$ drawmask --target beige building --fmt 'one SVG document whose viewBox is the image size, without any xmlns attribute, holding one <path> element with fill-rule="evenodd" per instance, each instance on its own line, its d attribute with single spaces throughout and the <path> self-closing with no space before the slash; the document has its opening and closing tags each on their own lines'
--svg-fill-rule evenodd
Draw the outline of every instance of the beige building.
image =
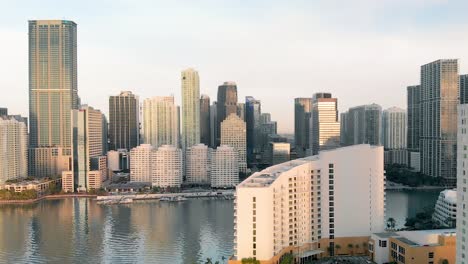
<svg viewBox="0 0 468 264">
<path fill-rule="evenodd" d="M 151 156 L 154 150 L 153 146 L 149 144 L 141 144 L 139 147 L 133 148 L 130 152 L 130 181 L 135 182 L 151 182 L 151 170 L 152 166 L 151 161 L 152 163 Z"/>
<path fill-rule="evenodd" d="M 60 177 L 59 179 L 44 179 L 28 181 L 23 181 L 12 183 L 11 183 L 0 185 L 0 190 L 7 190 L 17 192 L 22 192 L 28 190 L 33 190 L 37 191 L 38 195 L 42 195 L 43 194 L 53 185 L 60 185 L 61 181 Z"/>
<path fill-rule="evenodd" d="M 276 165 L 255 173 L 237 186 L 234 208 L 234 255 L 228 263 L 241 263 L 244 258 L 255 258 L 265 264 L 276 264 L 285 253 L 292 253 L 297 262 L 308 261 L 331 255 L 351 254 L 351 250 L 358 254 L 364 254 L 365 250 L 363 245 L 367 243 L 372 233 L 384 231 L 385 201 L 384 191 L 385 181 L 383 163 L 383 148 L 367 145 L 356 145 L 354 146 L 323 151 L 318 155 L 290 161 Z M 347 244 L 359 245 L 359 248 L 348 249 Z"/>
<path fill-rule="evenodd" d="M 186 183 L 190 184 L 205 185 L 210 185 L 211 161 L 212 149 L 203 144 L 197 144 L 187 149 L 185 155 L 186 159 L 185 160 Z"/>
<path fill-rule="evenodd" d="M 179 144 L 179 128 L 178 107 L 175 105 L 173 96 L 167 96 L 163 97 L 154 97 L 144 100 L 142 109 L 143 115 L 143 129 L 142 133 L 143 143 L 150 144 L 156 148 L 162 145 L 172 145 L 178 148 Z"/>
<path fill-rule="evenodd" d="M 468 198 L 467 194 L 468 186 L 468 124 L 468 102 L 465 101 L 466 97 L 463 97 L 463 101 L 458 107 L 458 121 L 457 144 L 457 198 L 456 196 L 457 206 L 456 210 L 457 212 L 456 220 L 457 232 L 457 263 L 462 264 L 468 264 Z M 463 83 L 461 92 L 462 91 L 464 95 L 468 94 L 468 84 Z"/>
<path fill-rule="evenodd" d="M 74 192 L 74 176 L 73 171 L 63 171 L 62 174 L 62 190 L 67 193 L 71 193 Z"/>
<path fill-rule="evenodd" d="M 151 181 L 153 186 L 164 187 L 180 187 L 182 183 L 183 179 L 183 166 L 182 151 L 174 146 L 167 145 L 163 145 L 156 150 L 152 152 L 151 159 Z"/>
<path fill-rule="evenodd" d="M 25 178 L 28 176 L 27 171 L 28 133 L 26 123 L 20 122 L 13 118 L 9 118 L 5 116 L 0 116 L 0 184 L 6 183 L 4 181 L 21 178 Z"/>
<path fill-rule="evenodd" d="M 187 148 L 200 143 L 200 97 L 199 76 L 197 71 L 191 68 L 185 70 L 181 72 L 182 100 L 182 145 L 183 149 Z"/>
<path fill-rule="evenodd" d="M 65 155 L 66 149 L 59 147 L 39 147 L 37 148 L 29 149 L 29 156 L 28 163 L 29 175 L 38 178 L 44 178 L 48 177 L 55 178 L 61 177 L 63 171 L 70 171 L 72 168 L 72 155 Z"/>
<path fill-rule="evenodd" d="M 217 149 L 213 151 L 211 162 L 211 187 L 216 188 L 231 188 L 236 186 L 239 182 L 239 172 L 238 157 L 238 153 L 232 146 L 221 145 Z"/>
<path fill-rule="evenodd" d="M 225 120 L 221 122 L 221 145 L 225 145 L 233 147 L 238 153 L 239 172 L 245 173 L 247 170 L 247 164 L 246 157 L 247 153 L 246 146 L 247 148 L 246 133 L 246 123 L 241 119 L 235 113 L 231 113 Z"/>
<path fill-rule="evenodd" d="M 338 113 L 337 98 L 332 98 L 331 93 L 315 93 L 312 99 L 312 105 L 310 123 L 310 146 L 313 155 L 317 154 L 321 150 L 332 149 L 340 146 L 340 124 L 338 120 Z"/>
<path fill-rule="evenodd" d="M 100 171 L 89 171 L 87 175 L 87 178 L 88 190 L 97 190 L 101 188 L 102 186 L 102 176 Z"/>
<path fill-rule="evenodd" d="M 403 264 L 407 263 L 418 264 L 426 264 L 430 263 L 434 264 L 443 263 L 444 260 L 449 261 L 446 263 L 463 263 L 461 262 L 455 262 L 456 256 L 456 229 L 440 229 L 438 230 L 404 231 L 380 233 L 373 234 L 369 242 L 369 252 L 372 260 L 377 264 L 392 263 Z"/>
</svg>

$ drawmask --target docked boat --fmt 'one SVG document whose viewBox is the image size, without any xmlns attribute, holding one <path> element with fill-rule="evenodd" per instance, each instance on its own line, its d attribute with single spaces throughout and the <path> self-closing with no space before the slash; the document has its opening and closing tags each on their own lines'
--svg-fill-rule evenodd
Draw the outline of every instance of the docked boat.
<svg viewBox="0 0 468 264">
<path fill-rule="evenodd" d="M 159 200 L 161 201 L 174 202 L 178 202 L 187 200 L 188 199 L 182 196 L 174 196 L 172 197 L 163 197 Z"/>
</svg>

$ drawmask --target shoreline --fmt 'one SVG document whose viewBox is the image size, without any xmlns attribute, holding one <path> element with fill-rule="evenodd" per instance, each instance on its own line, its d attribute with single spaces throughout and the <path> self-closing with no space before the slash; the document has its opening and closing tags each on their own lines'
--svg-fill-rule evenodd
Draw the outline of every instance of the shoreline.
<svg viewBox="0 0 468 264">
<path fill-rule="evenodd" d="M 21 200 L 0 200 L 0 205 L 5 204 L 19 204 L 17 205 L 26 204 L 33 204 L 43 200 L 65 199 L 68 198 L 96 198 L 97 196 L 98 195 L 84 194 L 61 194 L 57 195 L 46 195 L 35 199 Z"/>
</svg>

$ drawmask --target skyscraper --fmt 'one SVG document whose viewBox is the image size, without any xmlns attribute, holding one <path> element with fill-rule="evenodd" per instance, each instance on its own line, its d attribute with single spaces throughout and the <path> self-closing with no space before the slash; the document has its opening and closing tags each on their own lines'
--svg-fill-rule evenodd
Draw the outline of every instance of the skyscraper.
<svg viewBox="0 0 468 264">
<path fill-rule="evenodd" d="M 434 177 L 441 177 L 445 179 L 448 184 L 456 185 L 456 172 L 457 110 L 459 91 L 458 61 L 455 59 L 443 59 L 421 66 L 421 123 L 420 140 L 421 162 L 421 171 L 425 174 Z"/>
<path fill-rule="evenodd" d="M 0 116 L 7 116 L 8 114 L 8 109 L 6 108 L 0 108 Z"/>
<path fill-rule="evenodd" d="M 261 102 L 261 101 L 254 98 L 250 96 L 247 96 L 245 106 L 245 117 L 247 129 L 247 160 L 249 164 L 256 163 L 257 155 L 261 151 L 259 142 L 258 142 L 260 131 Z"/>
<path fill-rule="evenodd" d="M 308 148 L 310 148 L 310 121 L 312 106 L 312 98 L 295 98 L 294 111 L 294 136 L 296 152 L 299 157 L 304 157 Z"/>
<path fill-rule="evenodd" d="M 234 187 L 239 183 L 239 172 L 238 157 L 238 153 L 233 147 L 222 145 L 212 152 L 211 165 L 211 187 L 217 188 Z"/>
<path fill-rule="evenodd" d="M 143 126 L 142 141 L 146 144 L 150 144 L 156 148 L 162 145 L 172 145 L 178 148 L 179 144 L 179 133 L 178 129 L 179 125 L 178 112 L 177 107 L 174 103 L 174 96 L 161 97 L 154 97 L 144 100 L 143 105 Z"/>
<path fill-rule="evenodd" d="M 186 170 L 186 183 L 190 184 L 205 185 L 209 185 L 210 181 L 211 161 L 212 149 L 207 146 L 203 144 L 198 144 L 191 147 L 186 150 L 186 158 L 185 162 Z"/>
<path fill-rule="evenodd" d="M 381 145 L 382 143 L 381 137 L 382 121 L 382 111 L 381 106 L 375 104 L 368 105 L 364 105 L 355 107 L 349 109 L 348 112 L 341 116 L 342 118 L 346 118 L 346 126 L 344 127 L 345 131 L 340 134 L 345 138 L 342 143 L 345 145 L 368 144 L 373 145 Z"/>
<path fill-rule="evenodd" d="M 139 145 L 140 141 L 139 134 L 139 98 L 130 91 L 122 91 L 118 96 L 109 96 L 109 130 L 110 150 L 125 149 L 129 151 L 133 148 Z"/>
<path fill-rule="evenodd" d="M 468 184 L 468 175 L 467 171 L 468 165 L 468 121 L 468 102 L 465 101 L 458 106 L 458 122 L 457 145 L 457 200 L 457 214 L 456 218 L 457 236 L 456 248 L 457 256 L 456 263 L 468 263 L 468 254 L 466 253 L 468 248 L 468 228 L 466 224 L 468 221 L 468 198 L 467 194 Z"/>
<path fill-rule="evenodd" d="M 420 107 L 421 89 L 421 85 L 416 85 L 412 86 L 407 86 L 407 107 L 408 111 L 407 116 L 407 147 L 409 151 L 419 152 L 419 146 L 421 123 L 421 111 Z"/>
<path fill-rule="evenodd" d="M 217 132 L 217 103 L 215 100 L 210 107 L 210 142 L 209 146 L 212 148 L 216 148 L 217 146 L 216 138 Z"/>
<path fill-rule="evenodd" d="M 210 124 L 210 97 L 207 95 L 201 95 L 200 102 L 200 142 L 206 145 L 210 145 L 210 135 L 211 131 Z"/>
<path fill-rule="evenodd" d="M 313 95 L 310 123 L 310 137 L 309 135 L 310 147 L 314 156 L 321 150 L 331 149 L 339 147 L 340 143 L 340 124 L 338 120 L 338 112 L 337 99 L 332 97 L 331 93 L 317 93 Z"/>
<path fill-rule="evenodd" d="M 239 171 L 245 174 L 247 170 L 246 151 L 246 125 L 244 121 L 238 117 L 236 113 L 231 113 L 221 124 L 221 145 L 226 145 L 234 148 L 238 153 L 238 159 Z"/>
<path fill-rule="evenodd" d="M 29 24 L 29 93 L 30 143 L 31 169 L 31 176 L 42 176 L 36 171 L 45 171 L 51 168 L 41 168 L 51 163 L 44 163 L 35 160 L 42 153 L 55 151 L 51 148 L 62 148 L 60 155 L 71 156 L 71 129 L 70 110 L 78 108 L 79 100 L 77 93 L 77 26 L 73 21 L 61 20 L 31 20 Z"/>
<path fill-rule="evenodd" d="M 182 92 L 182 145 L 183 149 L 188 148 L 196 144 L 200 143 L 200 98 L 199 77 L 198 72 L 191 68 L 185 70 L 181 72 Z"/>
<path fill-rule="evenodd" d="M 153 186 L 164 187 L 180 187 L 182 183 L 183 177 L 183 155 L 181 149 L 168 145 L 163 145 L 156 150 L 152 152 L 151 161 L 151 170 L 152 172 L 151 177 Z"/>
<path fill-rule="evenodd" d="M 245 121 L 245 103 L 238 103 L 237 106 L 237 114 L 241 119 Z"/>
<path fill-rule="evenodd" d="M 237 87 L 235 82 L 225 82 L 218 87 L 217 100 L 217 145 L 220 145 L 221 129 L 220 131 L 221 124 L 231 113 L 237 114 Z"/>
<path fill-rule="evenodd" d="M 459 90 L 460 88 L 460 95 L 459 100 L 460 98 L 460 104 L 467 104 L 468 102 L 468 74 L 464 75 L 460 75 L 460 82 L 459 80 L 460 85 Z"/>
<path fill-rule="evenodd" d="M 20 178 L 24 178 L 28 177 L 27 170 L 28 163 L 27 159 L 28 139 L 27 127 L 24 123 L 19 121 L 14 118 L 5 116 L 0 116 L 0 184 L 4 184 L 6 180 L 11 180 Z"/>
<path fill-rule="evenodd" d="M 153 145 L 147 144 L 142 144 L 137 147 L 133 148 L 130 152 L 130 180 L 133 182 L 151 182 L 151 176 L 152 170 L 151 172 L 152 165 L 151 156 L 154 149 Z"/>
<path fill-rule="evenodd" d="M 80 110 L 71 110 L 71 119 L 73 128 L 72 132 L 72 152 L 73 168 L 75 189 L 79 191 L 85 191 L 91 188 L 89 181 L 90 173 L 102 177 L 98 171 L 98 168 L 92 168 L 91 163 L 91 159 L 100 157 L 104 155 L 102 144 L 102 114 L 100 111 L 88 106 L 83 106 Z"/>
<path fill-rule="evenodd" d="M 406 149 L 407 145 L 407 115 L 405 110 L 400 108 L 392 107 L 383 111 L 382 118 L 383 144 L 385 149 Z"/>
</svg>

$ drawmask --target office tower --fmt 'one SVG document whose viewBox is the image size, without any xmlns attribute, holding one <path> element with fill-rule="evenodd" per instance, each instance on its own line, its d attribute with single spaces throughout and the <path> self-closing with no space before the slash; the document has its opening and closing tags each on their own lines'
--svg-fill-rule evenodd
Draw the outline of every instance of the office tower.
<svg viewBox="0 0 468 264">
<path fill-rule="evenodd" d="M 468 198 L 467 194 L 468 184 L 468 133 L 467 135 L 468 127 L 468 102 L 458 105 L 458 122 L 457 145 L 457 199 L 457 218 L 456 216 L 457 238 L 456 246 L 457 258 L 456 263 L 468 263 L 468 256 L 467 252 L 468 246 L 468 227 L 466 223 L 468 222 Z"/>
<path fill-rule="evenodd" d="M 222 145 L 212 152 L 211 167 L 211 187 L 216 188 L 224 188 L 235 187 L 239 182 L 239 175 L 238 152 L 234 148 L 226 145 Z"/>
<path fill-rule="evenodd" d="M 14 118 L 10 118 L 5 115 L 0 117 L 0 184 L 4 184 L 6 180 L 11 180 L 21 178 L 25 178 L 29 175 L 27 169 L 28 163 L 27 157 L 28 147 L 28 133 L 26 125 L 22 122 L 18 121 Z"/>
<path fill-rule="evenodd" d="M 150 144 L 156 148 L 162 145 L 172 145 L 178 148 L 179 130 L 178 132 L 179 123 L 177 107 L 174 103 L 174 96 L 167 96 L 165 97 L 154 97 L 144 100 L 143 105 L 143 128 L 142 139 L 145 144 Z"/>
<path fill-rule="evenodd" d="M 72 171 L 73 164 L 72 160 L 72 156 L 68 148 L 56 147 L 39 147 L 37 148 L 29 149 L 28 164 L 28 174 L 38 178 L 42 178 L 49 177 L 55 178 L 62 177 L 62 172 L 67 171 Z"/>
<path fill-rule="evenodd" d="M 211 155 L 212 149 L 207 146 L 203 144 L 198 144 L 191 147 L 186 150 L 186 158 L 185 162 L 186 168 L 186 184 L 205 185 L 210 185 L 211 161 Z"/>
<path fill-rule="evenodd" d="M 151 168 L 152 164 L 151 156 L 154 149 L 151 144 L 141 144 L 140 146 L 133 148 L 130 152 L 130 181 L 135 182 L 151 182 Z"/>
<path fill-rule="evenodd" d="M 101 182 L 105 181 L 110 178 L 109 177 L 108 169 L 107 164 L 107 155 L 102 155 L 100 156 L 91 157 L 90 160 L 90 171 L 94 173 L 97 172 L 99 172 L 99 176 L 101 177 Z"/>
<path fill-rule="evenodd" d="M 464 75 L 460 75 L 459 83 L 460 85 L 459 90 L 460 90 L 459 94 L 460 92 L 459 100 L 460 98 L 460 104 L 464 104 L 468 103 L 468 74 Z"/>
<path fill-rule="evenodd" d="M 312 108 L 312 98 L 295 98 L 294 105 L 295 110 L 294 115 L 294 135 L 295 147 L 298 157 L 305 157 L 307 151 L 310 147 L 310 120 Z"/>
<path fill-rule="evenodd" d="M 383 147 L 364 145 L 358 145 L 320 152 L 317 156 L 295 160 L 276 165 L 255 173 L 237 186 L 235 205 L 235 240 L 234 259 L 238 261 L 251 257 L 266 263 L 275 263 L 283 254 L 291 252 L 296 256 L 296 260 L 300 263 L 307 257 L 314 259 L 323 256 L 342 254 L 351 254 L 347 244 L 358 245 L 367 244 L 370 234 L 378 232 L 383 232 L 385 228 L 385 181 L 383 163 Z M 337 252 L 336 245 L 340 245 L 341 249 Z"/>
<path fill-rule="evenodd" d="M 103 112 L 102 115 L 102 153 L 105 154 L 108 152 L 108 122 L 107 118 Z"/>
<path fill-rule="evenodd" d="M 210 145 L 211 140 L 210 137 L 211 130 L 210 123 L 210 97 L 207 95 L 201 95 L 200 102 L 200 141 L 201 143 L 206 145 Z"/>
<path fill-rule="evenodd" d="M 151 161 L 152 166 L 151 169 L 152 172 L 151 177 L 153 186 L 164 187 L 180 187 L 182 183 L 183 177 L 183 161 L 182 154 L 182 150 L 170 145 L 163 145 L 156 150 L 152 152 Z"/>
<path fill-rule="evenodd" d="M 343 116 L 347 117 L 345 130 L 343 133 L 344 138 L 345 136 L 344 145 L 366 144 L 375 145 L 381 145 L 381 136 L 382 110 L 380 106 L 376 104 L 372 104 L 368 105 L 364 105 L 351 108 Z"/>
<path fill-rule="evenodd" d="M 29 103 L 30 132 L 29 143 L 30 149 L 31 176 L 40 177 L 44 176 L 41 172 L 54 170 L 54 168 L 45 168 L 41 166 L 53 165 L 51 162 L 45 162 L 34 159 L 57 154 L 54 149 L 60 148 L 63 161 L 71 156 L 71 129 L 70 110 L 78 108 L 79 99 L 77 93 L 77 26 L 73 21 L 59 20 L 31 20 L 29 24 Z M 44 175 L 48 177 L 57 175 Z M 44 156 L 45 152 L 50 152 Z"/>
<path fill-rule="evenodd" d="M 269 113 L 261 113 L 260 118 L 260 124 L 265 124 L 271 122 L 271 114 Z"/>
<path fill-rule="evenodd" d="M 75 189 L 79 191 L 86 191 L 90 190 L 92 186 L 89 185 L 89 173 L 92 171 L 91 166 L 91 159 L 103 155 L 102 150 L 102 114 L 100 111 L 88 106 L 85 106 L 80 109 L 71 111 L 72 132 L 72 155 L 74 179 Z M 100 171 L 94 171 L 92 175 L 96 175 Z"/>
<path fill-rule="evenodd" d="M 277 133 L 277 122 L 275 121 L 268 121 L 265 123 L 261 122 L 260 126 L 260 130 L 259 135 L 260 135 L 259 139 L 259 143 L 261 148 L 262 154 L 263 155 L 265 150 L 269 147 L 269 137 L 272 135 L 276 135 Z"/>
<path fill-rule="evenodd" d="M 73 171 L 63 171 L 62 174 L 61 179 L 62 177 L 62 191 L 66 193 L 69 193 L 74 192 L 74 176 Z"/>
<path fill-rule="evenodd" d="M 420 99 L 421 99 L 421 85 L 415 85 L 413 86 L 407 86 L 407 107 L 408 111 L 407 116 L 407 147 L 409 151 L 419 152 L 420 129 L 421 119 Z"/>
<path fill-rule="evenodd" d="M 382 118 L 383 144 L 385 149 L 406 149 L 407 145 L 407 115 L 405 110 L 400 108 L 392 107 L 383 111 Z"/>
<path fill-rule="evenodd" d="M 246 157 L 247 153 L 246 149 L 247 145 L 246 138 L 246 125 L 244 121 L 238 117 L 236 113 L 231 113 L 221 124 L 221 145 L 226 145 L 234 148 L 238 153 L 238 158 L 239 172 L 246 173 L 247 169 L 247 164 Z"/>
<path fill-rule="evenodd" d="M 337 99 L 332 97 L 331 93 L 317 93 L 313 95 L 310 123 L 310 134 L 309 139 L 311 152 L 314 156 L 321 150 L 331 149 L 339 147 L 340 143 L 340 124 L 338 120 L 338 114 Z"/>
<path fill-rule="evenodd" d="M 190 68 L 183 71 L 181 75 L 182 87 L 182 144 L 183 150 L 194 145 L 200 143 L 200 98 L 199 77 L 198 72 Z"/>
<path fill-rule="evenodd" d="M 6 108 L 1 108 L 0 106 L 0 116 L 7 116 L 8 114 L 8 109 Z"/>
<path fill-rule="evenodd" d="M 215 100 L 210 107 L 210 142 L 209 146 L 212 148 L 216 148 L 217 146 L 216 138 L 217 132 L 217 103 Z"/>
<path fill-rule="evenodd" d="M 224 82 L 222 85 L 218 86 L 217 101 L 217 145 L 221 144 L 220 143 L 221 133 L 221 124 L 231 113 L 237 114 L 237 86 L 235 82 Z"/>
<path fill-rule="evenodd" d="M 269 151 L 271 154 L 271 159 L 270 164 L 273 165 L 282 163 L 290 160 L 290 144 L 285 142 L 270 142 L 269 145 L 270 150 Z"/>
<path fill-rule="evenodd" d="M 449 185 L 456 185 L 456 162 L 457 118 L 457 110 L 459 91 L 458 60 L 447 59 L 449 60 L 440 60 L 421 66 L 421 127 L 420 136 L 421 170 L 422 173 L 433 177 L 442 177 Z"/>
<path fill-rule="evenodd" d="M 238 103 L 237 106 L 237 114 L 241 119 L 245 121 L 245 103 Z"/>
<path fill-rule="evenodd" d="M 133 148 L 139 145 L 140 140 L 139 135 L 139 98 L 130 91 L 122 91 L 118 96 L 109 96 L 109 142 L 110 140 L 109 150 L 126 149 L 129 151 Z"/>
<path fill-rule="evenodd" d="M 257 157 L 261 150 L 260 145 L 258 141 L 260 129 L 261 102 L 250 96 L 246 96 L 245 111 L 246 116 L 245 117 L 247 129 L 247 160 L 250 165 L 256 163 Z"/>
<path fill-rule="evenodd" d="M 340 113 L 340 145 L 342 146 L 346 146 L 349 141 L 349 138 L 347 137 L 351 136 L 351 133 L 346 133 L 348 130 L 348 112 L 343 112 L 345 113 Z"/>
</svg>

